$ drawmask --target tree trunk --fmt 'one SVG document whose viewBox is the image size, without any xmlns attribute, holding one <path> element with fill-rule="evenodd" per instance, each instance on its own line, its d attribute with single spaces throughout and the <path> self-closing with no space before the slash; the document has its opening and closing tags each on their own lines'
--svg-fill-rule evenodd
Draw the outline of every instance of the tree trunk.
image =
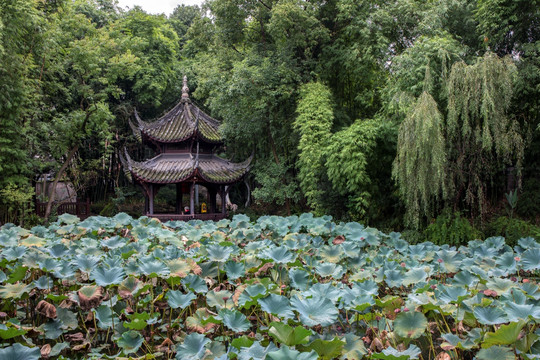
<svg viewBox="0 0 540 360">
<path fill-rule="evenodd" d="M 75 145 L 69 152 L 65 161 L 60 169 L 57 173 L 53 182 L 52 187 L 48 190 L 50 190 L 50 195 L 47 204 L 44 217 L 48 220 L 51 212 L 52 204 L 55 199 L 55 193 L 57 184 L 62 175 L 78 150 L 79 145 Z"/>
</svg>

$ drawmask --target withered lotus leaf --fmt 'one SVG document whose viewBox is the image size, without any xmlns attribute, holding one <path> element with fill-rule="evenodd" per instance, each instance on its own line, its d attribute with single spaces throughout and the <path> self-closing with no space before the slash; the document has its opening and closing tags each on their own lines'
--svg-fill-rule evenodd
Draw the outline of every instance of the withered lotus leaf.
<svg viewBox="0 0 540 360">
<path fill-rule="evenodd" d="M 89 310 L 96 307 L 100 305 L 103 299 L 103 288 L 99 286 L 89 285 L 90 286 L 85 286 L 79 289 L 78 293 L 80 307 L 84 310 Z"/>
<path fill-rule="evenodd" d="M 51 319 L 56 318 L 57 314 L 55 306 L 51 304 L 44 300 L 41 300 L 38 304 L 36 308 L 36 312 L 37 311 L 41 314 Z"/>
</svg>

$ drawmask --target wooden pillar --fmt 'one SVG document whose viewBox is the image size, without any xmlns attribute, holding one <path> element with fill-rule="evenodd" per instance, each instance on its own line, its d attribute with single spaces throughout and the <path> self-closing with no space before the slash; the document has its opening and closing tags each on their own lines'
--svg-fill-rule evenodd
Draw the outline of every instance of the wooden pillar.
<svg viewBox="0 0 540 360">
<path fill-rule="evenodd" d="M 148 214 L 149 210 L 149 198 L 147 194 L 145 193 L 144 199 L 145 197 L 144 211 L 144 215 Z"/>
<path fill-rule="evenodd" d="M 183 207 L 182 200 L 182 195 L 183 197 L 182 189 L 182 185 L 181 183 L 177 183 L 176 186 L 176 212 L 177 214 L 181 214 L 182 210 L 182 205 Z"/>
<path fill-rule="evenodd" d="M 193 215 L 195 214 L 194 209 L 194 197 L 195 187 L 195 183 L 192 183 L 190 189 L 190 214 Z"/>
<path fill-rule="evenodd" d="M 154 214 L 154 186 L 153 184 L 149 184 L 150 195 L 149 200 L 149 214 L 152 215 Z"/>
<path fill-rule="evenodd" d="M 215 187 L 211 186 L 210 186 L 206 189 L 208 189 L 208 199 L 209 213 L 216 213 L 217 209 L 216 208 L 216 200 L 217 192 Z"/>
<path fill-rule="evenodd" d="M 221 211 L 224 216 L 226 213 L 226 201 L 225 186 L 222 185 L 220 188 L 220 193 L 222 201 L 222 211 Z"/>
</svg>

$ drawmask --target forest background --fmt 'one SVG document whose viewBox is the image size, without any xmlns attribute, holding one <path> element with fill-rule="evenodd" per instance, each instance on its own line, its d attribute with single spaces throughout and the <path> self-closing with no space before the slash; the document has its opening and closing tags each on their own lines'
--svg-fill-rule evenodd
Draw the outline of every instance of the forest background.
<svg viewBox="0 0 540 360">
<path fill-rule="evenodd" d="M 35 181 L 45 174 L 72 181 L 80 198 L 90 197 L 94 214 L 111 215 L 121 210 L 139 216 L 143 204 L 142 193 L 125 179 L 118 155 L 125 146 L 140 159 L 151 156 L 135 139 L 127 122 L 136 107 L 143 119 L 157 118 L 180 99 L 183 74 L 188 76 L 192 99 L 215 118 L 223 119 L 224 155 L 238 162 L 255 152 L 254 166 L 248 178 L 255 202 L 244 211 L 253 216 L 264 214 L 288 215 L 308 211 L 346 221 L 354 220 L 388 231 L 402 231 L 408 240 L 455 244 L 489 235 L 503 235 L 512 242 L 523 236 L 540 236 L 540 1 L 534 0 L 208 0 L 201 7 L 179 5 L 170 16 L 148 14 L 138 7 L 125 12 L 112 0 L 0 0 L 0 196 L 3 220 L 29 225 L 41 222 L 32 211 Z M 242 190 L 231 192 L 233 202 L 243 203 Z"/>
</svg>

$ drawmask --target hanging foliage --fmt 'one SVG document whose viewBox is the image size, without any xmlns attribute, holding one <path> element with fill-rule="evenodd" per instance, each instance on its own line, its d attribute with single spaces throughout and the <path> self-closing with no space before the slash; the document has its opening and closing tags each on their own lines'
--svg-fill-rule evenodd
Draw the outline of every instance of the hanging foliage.
<svg viewBox="0 0 540 360">
<path fill-rule="evenodd" d="M 489 184 L 494 180 L 494 176 L 508 166 L 515 166 L 520 172 L 524 150 L 524 143 L 520 133 L 518 122 L 508 115 L 513 93 L 513 85 L 517 69 L 510 57 L 500 58 L 491 53 L 487 54 L 473 65 L 468 65 L 462 62 L 453 65 L 448 82 L 448 117 L 447 122 L 448 150 L 451 163 L 452 180 L 456 191 L 454 195 L 455 204 L 464 199 L 467 206 L 481 215 L 485 215 Z"/>
<path fill-rule="evenodd" d="M 403 199 L 407 206 L 406 221 L 410 225 L 418 228 L 422 216 L 432 217 L 440 204 L 447 196 L 448 192 L 447 175 L 448 165 L 445 147 L 446 143 L 443 134 L 443 118 L 434 99 L 429 93 L 424 91 L 420 96 L 399 129 L 397 149 L 397 155 L 393 165 L 393 176 L 397 182 Z"/>
<path fill-rule="evenodd" d="M 330 91 L 326 86 L 320 83 L 307 83 L 300 89 L 301 97 L 298 103 L 297 112 L 298 115 L 293 126 L 300 133 L 299 147 L 300 152 L 298 158 L 297 164 L 299 171 L 300 186 L 306 197 L 310 206 L 316 210 L 320 210 L 320 197 L 324 195 L 320 185 L 321 178 L 324 171 L 324 149 L 331 134 L 331 130 L 334 118 Z"/>
</svg>

